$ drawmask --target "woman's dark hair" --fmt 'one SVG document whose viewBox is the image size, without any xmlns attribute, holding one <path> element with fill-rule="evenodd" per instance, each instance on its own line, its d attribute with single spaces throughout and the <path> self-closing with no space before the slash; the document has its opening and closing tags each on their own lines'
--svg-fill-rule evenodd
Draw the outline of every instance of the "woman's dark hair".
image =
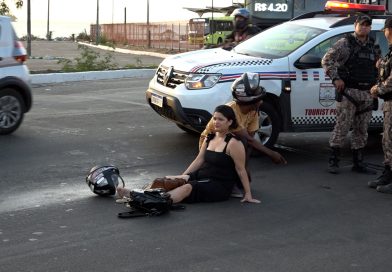
<svg viewBox="0 0 392 272">
<path fill-rule="evenodd" d="M 230 107 L 226 105 L 220 105 L 215 108 L 214 112 L 218 112 L 220 113 L 229 120 L 232 120 L 232 123 L 229 128 L 232 129 L 234 129 L 238 127 L 238 125 L 237 121 L 236 116 L 233 109 Z"/>
</svg>

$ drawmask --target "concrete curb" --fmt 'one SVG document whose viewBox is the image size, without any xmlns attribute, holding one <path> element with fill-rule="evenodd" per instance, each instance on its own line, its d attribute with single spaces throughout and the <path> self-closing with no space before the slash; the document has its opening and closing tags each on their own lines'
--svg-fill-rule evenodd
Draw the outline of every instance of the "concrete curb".
<svg viewBox="0 0 392 272">
<path fill-rule="evenodd" d="M 128 78 L 151 78 L 154 76 L 156 69 L 128 69 L 126 70 L 102 71 L 79 72 L 73 73 L 61 73 L 39 74 L 34 74 L 30 75 L 31 84 L 44 84 L 59 83 L 76 81 L 99 80 L 105 79 Z"/>
</svg>

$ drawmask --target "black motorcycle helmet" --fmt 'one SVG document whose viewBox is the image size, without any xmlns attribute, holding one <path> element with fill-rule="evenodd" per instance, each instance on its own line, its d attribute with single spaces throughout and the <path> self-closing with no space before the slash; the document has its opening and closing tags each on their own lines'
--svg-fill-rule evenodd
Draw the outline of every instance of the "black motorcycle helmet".
<svg viewBox="0 0 392 272">
<path fill-rule="evenodd" d="M 240 31 L 246 28 L 246 27 L 249 23 L 250 13 L 247 8 L 236 8 L 231 15 L 232 16 L 234 17 L 233 23 L 234 29 Z M 236 17 L 240 17 L 245 18 L 242 20 L 236 20 Z"/>
<path fill-rule="evenodd" d="M 261 86 L 259 84 L 260 81 L 258 73 L 245 72 L 247 73 L 242 74 L 240 78 L 236 79 L 231 86 L 233 99 L 237 104 L 242 105 L 249 105 L 254 104 L 262 100 L 266 93 L 266 90 Z"/>
<path fill-rule="evenodd" d="M 114 195 L 116 194 L 116 189 L 119 184 L 119 178 L 125 188 L 125 182 L 120 175 L 118 168 L 111 165 L 107 166 L 94 166 L 90 171 L 86 178 L 86 182 L 89 187 L 95 194 L 103 196 Z"/>
</svg>

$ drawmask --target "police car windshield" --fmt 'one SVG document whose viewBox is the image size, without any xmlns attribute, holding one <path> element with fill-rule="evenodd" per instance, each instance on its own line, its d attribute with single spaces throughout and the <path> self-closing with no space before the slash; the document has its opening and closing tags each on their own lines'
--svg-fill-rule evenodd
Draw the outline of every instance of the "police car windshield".
<svg viewBox="0 0 392 272">
<path fill-rule="evenodd" d="M 258 57 L 268 58 L 272 59 L 279 58 L 286 56 L 301 46 L 327 30 L 290 23 L 285 23 L 280 25 L 270 28 L 251 38 L 241 43 L 233 49 L 236 53 Z"/>
</svg>

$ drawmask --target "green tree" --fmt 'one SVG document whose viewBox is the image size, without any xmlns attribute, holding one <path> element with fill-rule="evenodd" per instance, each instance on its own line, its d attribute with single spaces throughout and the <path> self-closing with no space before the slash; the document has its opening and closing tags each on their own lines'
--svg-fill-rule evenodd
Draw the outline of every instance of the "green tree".
<svg viewBox="0 0 392 272">
<path fill-rule="evenodd" d="M 11 15 L 10 12 L 9 5 L 6 3 L 11 1 L 1 0 L 0 1 L 0 15 L 5 15 L 9 16 Z M 23 5 L 23 0 L 13 0 L 17 8 L 21 8 Z"/>
</svg>

